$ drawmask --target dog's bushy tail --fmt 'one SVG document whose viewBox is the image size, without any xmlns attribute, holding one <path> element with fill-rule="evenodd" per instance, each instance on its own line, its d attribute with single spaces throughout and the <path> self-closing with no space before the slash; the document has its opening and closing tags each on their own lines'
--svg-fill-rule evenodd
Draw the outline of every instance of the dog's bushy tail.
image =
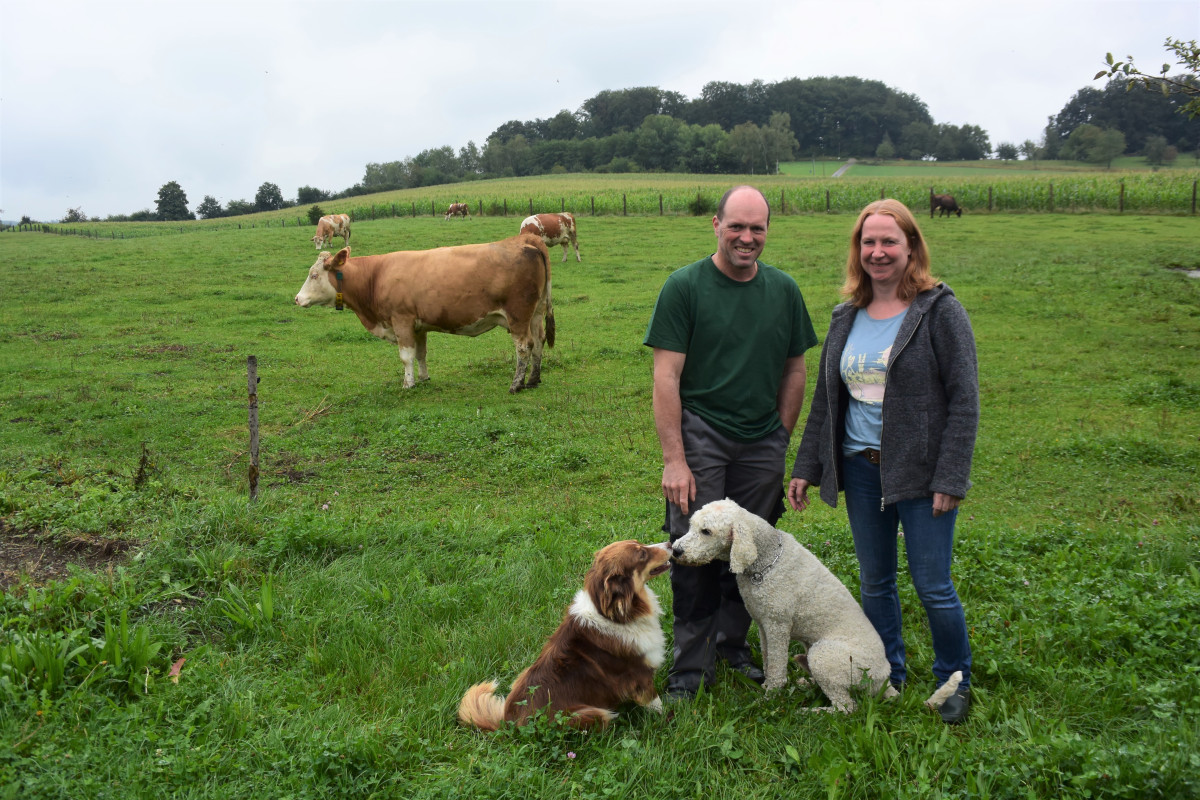
<svg viewBox="0 0 1200 800">
<path fill-rule="evenodd" d="M 925 701 L 925 705 L 929 708 L 935 710 L 941 707 L 957 690 L 961 683 L 963 676 L 961 671 L 957 671 Z"/>
<path fill-rule="evenodd" d="M 498 730 L 504 723 L 505 697 L 495 695 L 497 683 L 492 681 L 477 684 L 468 689 L 460 702 L 458 717 L 463 724 L 470 725 L 489 732 Z"/>
</svg>

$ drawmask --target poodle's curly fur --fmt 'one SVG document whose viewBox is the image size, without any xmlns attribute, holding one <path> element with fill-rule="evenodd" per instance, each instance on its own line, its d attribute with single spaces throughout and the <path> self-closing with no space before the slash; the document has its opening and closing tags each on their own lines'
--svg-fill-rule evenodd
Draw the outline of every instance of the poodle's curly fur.
<svg viewBox="0 0 1200 800">
<path fill-rule="evenodd" d="M 849 591 L 816 557 L 791 536 L 727 499 L 708 503 L 692 515 L 688 533 L 673 544 L 673 560 L 684 565 L 702 565 L 714 560 L 728 560 L 746 607 L 759 628 L 767 691 L 785 686 L 788 643 L 792 638 L 805 644 L 807 669 L 833 706 L 815 710 L 852 712 L 857 706 L 849 690 L 861 686 L 874 693 L 886 685 L 891 672 L 882 641 Z M 958 688 L 962 673 L 956 673 L 925 702 L 930 708 L 938 708 Z M 888 684 L 883 696 L 896 697 L 897 691 Z"/>
</svg>

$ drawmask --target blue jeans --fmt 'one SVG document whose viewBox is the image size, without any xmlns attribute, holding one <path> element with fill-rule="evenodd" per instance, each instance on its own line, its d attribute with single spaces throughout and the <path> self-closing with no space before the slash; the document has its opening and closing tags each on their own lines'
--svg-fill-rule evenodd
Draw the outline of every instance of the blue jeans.
<svg viewBox="0 0 1200 800">
<path fill-rule="evenodd" d="M 865 456 L 858 454 L 843 459 L 843 481 L 847 510 L 859 565 L 861 601 L 864 612 L 882 638 L 891 668 L 891 682 L 896 683 L 906 680 L 905 649 L 901 632 L 901 609 L 897 584 L 898 528 L 902 524 L 910 576 L 928 619 L 935 656 L 932 669 L 939 685 L 960 669 L 963 674 L 962 687 L 970 685 L 971 654 L 964 612 L 950 575 L 956 510 L 937 517 L 932 516 L 932 496 L 902 501 L 881 508 L 882 491 L 879 466 L 870 463 Z"/>
</svg>

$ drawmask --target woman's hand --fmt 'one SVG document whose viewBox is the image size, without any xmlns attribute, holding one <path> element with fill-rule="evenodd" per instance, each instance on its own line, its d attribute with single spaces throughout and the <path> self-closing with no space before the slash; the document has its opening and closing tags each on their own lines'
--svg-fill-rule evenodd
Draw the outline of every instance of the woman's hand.
<svg viewBox="0 0 1200 800">
<path fill-rule="evenodd" d="M 798 511 L 803 511 L 808 505 L 809 501 L 807 496 L 807 492 L 810 482 L 803 479 L 792 479 L 789 484 L 787 494 L 789 503 L 793 510 Z"/>
<path fill-rule="evenodd" d="M 934 492 L 933 498 L 933 516 L 937 517 L 944 513 L 955 510 L 959 505 L 962 499 L 948 494 Z"/>
</svg>

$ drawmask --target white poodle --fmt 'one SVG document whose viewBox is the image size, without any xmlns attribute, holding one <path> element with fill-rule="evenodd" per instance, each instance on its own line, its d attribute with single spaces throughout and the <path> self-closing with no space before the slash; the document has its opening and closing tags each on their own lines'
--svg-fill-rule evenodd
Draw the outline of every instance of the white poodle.
<svg viewBox="0 0 1200 800">
<path fill-rule="evenodd" d="M 727 499 L 708 503 L 692 515 L 689 532 L 673 544 L 673 560 L 684 565 L 701 565 L 717 559 L 729 561 L 746 608 L 759 627 L 766 690 L 778 689 L 786 683 L 786 668 L 789 640 L 794 639 L 806 645 L 807 669 L 833 706 L 814 710 L 852 712 L 857 706 L 849 691 L 861 685 L 875 693 L 887 683 L 891 671 L 881 639 L 847 588 L 809 551 L 789 535 Z M 939 708 L 956 690 L 963 676 L 958 671 L 925 702 L 931 708 Z M 892 698 L 899 693 L 889 685 L 883 695 Z"/>
</svg>

